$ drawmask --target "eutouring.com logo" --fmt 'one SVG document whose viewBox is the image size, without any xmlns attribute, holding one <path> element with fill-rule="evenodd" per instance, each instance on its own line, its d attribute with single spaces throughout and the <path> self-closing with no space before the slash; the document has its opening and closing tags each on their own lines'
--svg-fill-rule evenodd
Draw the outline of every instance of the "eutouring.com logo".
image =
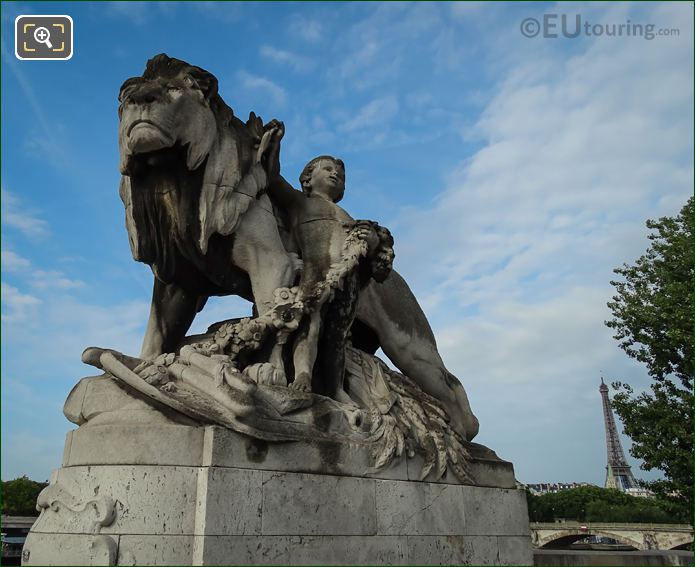
<svg viewBox="0 0 695 567">
<path fill-rule="evenodd" d="M 592 37 L 638 37 L 647 40 L 652 40 L 657 37 L 671 37 L 680 35 L 680 28 L 658 28 L 653 24 L 634 23 L 629 20 L 622 23 L 592 23 L 584 20 L 580 14 L 571 15 L 551 13 L 545 14 L 539 19 L 531 17 L 526 18 L 520 22 L 520 32 L 527 38 L 543 37 L 552 39 L 561 38 L 573 39 L 581 36 Z"/>
</svg>

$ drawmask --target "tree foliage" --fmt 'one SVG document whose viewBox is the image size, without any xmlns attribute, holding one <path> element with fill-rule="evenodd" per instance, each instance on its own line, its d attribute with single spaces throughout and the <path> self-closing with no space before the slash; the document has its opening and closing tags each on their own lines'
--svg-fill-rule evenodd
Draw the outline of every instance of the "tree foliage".
<svg viewBox="0 0 695 567">
<path fill-rule="evenodd" d="M 2 481 L 2 515 L 25 516 L 37 516 L 36 503 L 38 495 L 48 484 L 34 481 L 23 475 L 22 477 L 8 481 Z"/>
<path fill-rule="evenodd" d="M 660 469 L 666 479 L 643 484 L 651 490 L 687 510 L 692 510 L 693 500 L 692 428 L 693 380 L 693 198 L 690 198 L 677 217 L 663 217 L 656 221 L 648 220 L 650 247 L 632 266 L 625 264 L 614 271 L 624 279 L 611 282 L 617 293 L 608 304 L 614 318 L 605 324 L 616 332 L 614 336 L 627 355 L 645 364 L 653 381 L 649 391 L 636 394 L 629 385 L 619 382 L 612 384 L 617 391 L 611 403 L 624 425 L 625 433 L 634 441 L 630 453 L 644 461 L 644 470 Z"/>
<path fill-rule="evenodd" d="M 635 497 L 615 489 L 606 489 L 593 486 L 586 486 L 537 496 L 527 493 L 530 522 L 553 522 L 558 519 L 592 522 L 633 523 L 688 523 L 687 516 L 675 514 L 669 502 L 656 498 L 647 498 Z"/>
</svg>

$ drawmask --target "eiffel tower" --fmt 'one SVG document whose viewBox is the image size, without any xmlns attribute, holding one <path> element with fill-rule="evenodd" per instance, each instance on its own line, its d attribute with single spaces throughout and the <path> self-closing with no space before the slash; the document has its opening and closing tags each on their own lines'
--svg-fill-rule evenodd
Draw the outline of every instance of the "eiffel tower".
<svg viewBox="0 0 695 567">
<path fill-rule="evenodd" d="M 632 474 L 630 465 L 627 464 L 620 441 L 612 410 L 608 396 L 608 388 L 601 377 L 601 384 L 599 389 L 602 398 L 604 419 L 606 432 L 607 459 L 605 488 L 613 488 L 624 491 L 638 487 L 637 483 Z"/>
</svg>

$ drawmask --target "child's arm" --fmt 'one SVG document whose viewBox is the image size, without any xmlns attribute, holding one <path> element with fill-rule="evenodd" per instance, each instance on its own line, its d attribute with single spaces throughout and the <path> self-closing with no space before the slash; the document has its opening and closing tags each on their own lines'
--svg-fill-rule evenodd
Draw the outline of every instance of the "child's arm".
<svg viewBox="0 0 695 567">
<path fill-rule="evenodd" d="M 267 191 L 271 199 L 280 207 L 284 209 L 291 209 L 299 204 L 299 200 L 303 198 L 303 193 L 293 188 L 282 176 L 278 174 L 269 179 Z"/>
<path fill-rule="evenodd" d="M 280 143 L 285 131 L 283 122 L 274 122 L 272 129 L 272 140 L 268 149 L 266 166 L 268 174 L 268 184 L 267 191 L 271 199 L 280 207 L 286 209 L 290 209 L 295 207 L 303 197 L 303 193 L 293 188 L 280 174 L 280 164 L 279 159 L 280 147 Z"/>
</svg>

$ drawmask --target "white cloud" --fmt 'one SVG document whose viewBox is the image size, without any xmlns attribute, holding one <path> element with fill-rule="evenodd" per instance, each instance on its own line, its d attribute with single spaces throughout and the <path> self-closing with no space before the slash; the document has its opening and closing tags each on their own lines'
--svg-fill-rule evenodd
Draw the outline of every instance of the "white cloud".
<svg viewBox="0 0 695 567">
<path fill-rule="evenodd" d="M 262 57 L 279 64 L 289 66 L 298 72 L 302 72 L 306 71 L 312 67 L 313 63 L 309 58 L 301 56 L 286 50 L 278 49 L 269 45 L 263 45 L 260 51 Z"/>
<path fill-rule="evenodd" d="M 31 237 L 45 237 L 49 232 L 48 224 L 33 212 L 24 208 L 17 197 L 3 188 L 1 193 L 2 201 L 2 225 L 14 228 Z"/>
<path fill-rule="evenodd" d="M 548 50 L 515 62 L 473 130 L 485 145 L 450 175 L 446 189 L 429 209 L 404 212 L 396 221 L 396 265 L 414 287 L 430 315 L 447 364 L 469 389 L 472 406 L 481 419 L 481 440 L 515 462 L 521 480 L 559 479 L 570 472 L 562 462 L 578 462 L 575 481 L 591 477 L 595 460 L 578 456 L 573 445 L 559 446 L 558 439 L 591 434 L 594 444 L 600 446 L 603 432 L 597 386 L 601 370 L 608 379 L 623 378 L 639 387 L 647 380 L 646 373 L 620 351 L 602 322 L 611 316 L 605 304 L 611 298 L 612 269 L 639 256 L 647 246 L 645 219 L 676 214 L 693 190 L 692 151 L 692 23 L 687 31 L 682 21 L 680 41 L 594 40 L 570 56 Z M 674 16 L 663 9 L 651 19 L 665 24 Z M 551 443 L 558 462 L 549 461 L 548 448 Z M 587 409 L 595 406 L 597 415 L 588 416 Z M 524 428 L 513 432 L 514 422 Z M 591 438 L 583 442 L 590 451 Z"/>
<path fill-rule="evenodd" d="M 9 250 L 2 250 L 2 264 L 3 270 L 20 275 L 25 282 L 38 289 L 71 289 L 83 287 L 85 285 L 83 281 L 67 278 L 63 272 L 55 270 L 50 270 L 34 269 L 30 261 Z"/>
<path fill-rule="evenodd" d="M 346 132 L 352 132 L 370 130 L 381 129 L 393 119 L 397 113 L 399 108 L 399 104 L 395 96 L 389 95 L 372 100 L 360 108 L 355 115 L 341 125 L 341 129 Z"/>
<path fill-rule="evenodd" d="M 227 23 L 236 23 L 243 17 L 244 3 L 240 2 L 230 2 L 224 1 L 220 2 L 210 1 L 195 1 L 187 4 L 197 11 L 213 19 Z M 177 1 L 175 4 L 179 4 Z"/>
<path fill-rule="evenodd" d="M 65 276 L 62 272 L 54 270 L 35 270 L 32 274 L 31 285 L 40 289 L 62 289 L 64 290 L 84 287 L 85 284 L 81 280 L 71 279 Z"/>
<path fill-rule="evenodd" d="M 269 79 L 251 74 L 245 71 L 240 71 L 237 75 L 243 88 L 257 92 L 264 93 L 277 105 L 282 106 L 285 104 L 287 96 L 286 91 L 280 86 Z"/>
<path fill-rule="evenodd" d="M 316 43 L 322 39 L 324 32 L 324 27 L 319 20 L 310 18 L 299 14 L 293 14 L 289 20 L 289 32 L 292 37 L 298 37 L 309 43 Z"/>
<path fill-rule="evenodd" d="M 452 16 L 463 19 L 480 14 L 484 10 L 486 11 L 492 9 L 494 5 L 487 2 L 477 1 L 469 1 L 465 2 L 453 2 L 450 6 Z"/>
<path fill-rule="evenodd" d="M 48 119 L 40 102 L 40 98 L 20 67 L 17 60 L 7 48 L 3 37 L 0 41 L 0 51 L 5 65 L 9 68 L 24 94 L 25 98 L 32 110 L 36 124 L 27 121 L 23 133 L 26 134 L 25 143 L 29 151 L 42 160 L 49 160 L 53 166 L 60 168 L 72 167 L 73 163 L 65 133 L 65 127 L 56 121 L 55 117 Z"/>
<path fill-rule="evenodd" d="M 1 257 L 3 271 L 14 272 L 23 272 L 31 267 L 30 261 L 9 250 L 2 250 Z"/>
<path fill-rule="evenodd" d="M 64 289 L 57 289 L 44 293 L 40 299 L 29 296 L 25 299 L 17 299 L 18 291 L 3 283 L 3 304 L 9 297 L 15 305 L 21 302 L 33 308 L 32 317 L 24 316 L 22 326 L 13 326 L 10 333 L 5 325 L 14 322 L 3 314 L 3 345 L 16 353 L 15 364 L 20 364 L 22 373 L 32 375 L 43 373 L 41 363 L 31 356 L 39 343 L 42 349 L 42 360 L 50 360 L 52 366 L 62 369 L 62 379 L 73 380 L 74 376 L 64 374 L 66 369 L 77 369 L 81 368 L 80 357 L 83 350 L 90 345 L 112 348 L 128 354 L 138 355 L 149 310 L 149 301 L 128 301 L 110 305 L 98 305 L 78 299 Z"/>
<path fill-rule="evenodd" d="M 366 14 L 358 22 L 344 29 L 336 38 L 335 49 L 339 54 L 337 58 L 339 75 L 351 89 L 366 90 L 395 81 L 407 67 L 407 63 L 412 57 L 410 50 L 416 46 L 423 49 L 431 40 L 434 32 L 443 26 L 442 8 L 435 3 L 390 3 L 369 4 L 362 13 Z M 329 73 L 335 74 L 334 69 L 329 69 Z"/>
<path fill-rule="evenodd" d="M 26 320 L 34 310 L 41 302 L 39 298 L 21 292 L 16 288 L 3 281 L 1 284 L 1 292 L 3 309 L 2 318 L 2 323 L 16 323 Z"/>
</svg>

